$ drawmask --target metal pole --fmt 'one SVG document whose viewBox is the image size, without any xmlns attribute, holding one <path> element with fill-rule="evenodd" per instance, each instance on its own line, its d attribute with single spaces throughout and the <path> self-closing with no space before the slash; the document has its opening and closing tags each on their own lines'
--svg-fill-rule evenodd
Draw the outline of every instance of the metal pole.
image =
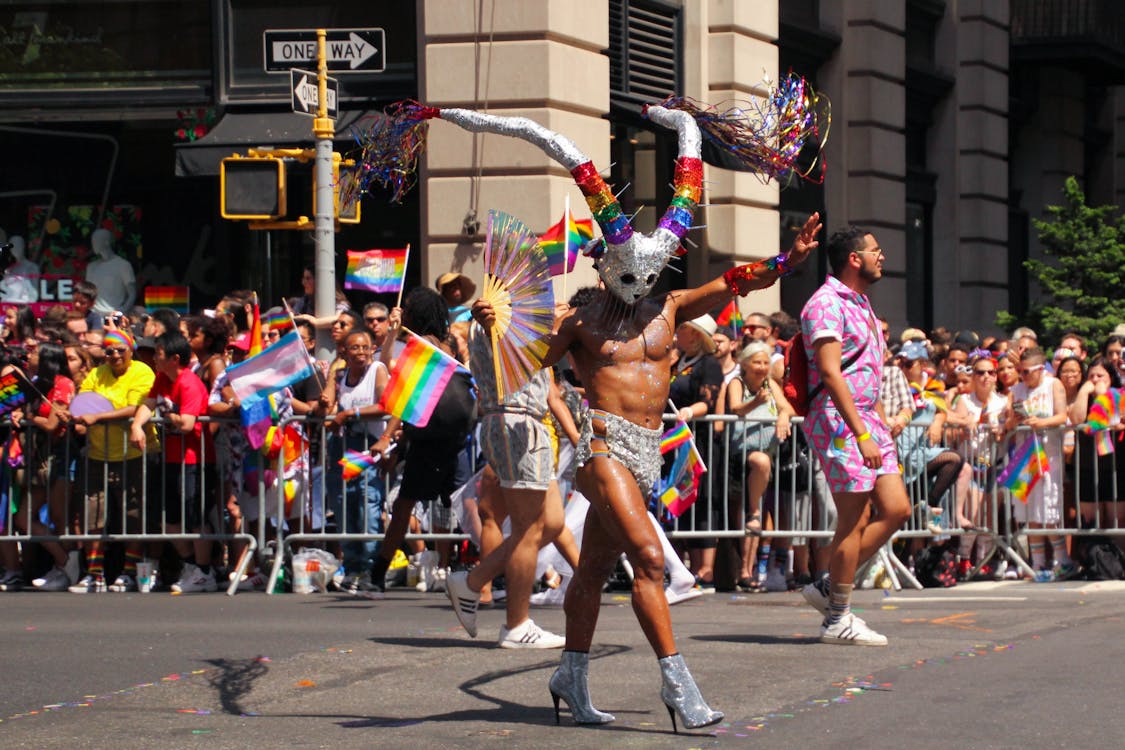
<svg viewBox="0 0 1125 750">
<path fill-rule="evenodd" d="M 318 51 L 317 67 L 318 79 L 318 111 L 313 123 L 313 132 L 316 139 L 316 154 L 314 168 L 316 191 L 316 207 L 314 228 L 315 246 L 315 274 L 316 278 L 315 301 L 315 312 L 317 317 L 332 316 L 335 311 L 335 293 L 336 289 L 334 219 L 335 210 L 332 183 L 334 123 L 327 115 L 327 95 L 326 30 L 320 27 L 317 31 Z M 326 357 L 330 352 L 318 350 L 318 357 Z"/>
</svg>

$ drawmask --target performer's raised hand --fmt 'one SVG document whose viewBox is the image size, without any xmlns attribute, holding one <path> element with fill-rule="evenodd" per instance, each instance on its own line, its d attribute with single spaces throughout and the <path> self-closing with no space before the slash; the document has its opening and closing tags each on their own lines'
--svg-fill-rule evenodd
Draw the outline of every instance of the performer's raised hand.
<svg viewBox="0 0 1125 750">
<path fill-rule="evenodd" d="M 816 238 L 822 228 L 819 212 L 814 212 L 809 217 L 796 237 L 788 254 L 789 265 L 793 266 L 804 261 L 812 250 L 819 246 L 819 242 Z"/>
<path fill-rule="evenodd" d="M 479 298 L 474 303 L 471 312 L 472 317 L 484 328 L 486 332 L 490 331 L 496 320 L 496 314 L 491 304 L 483 298 Z"/>
</svg>

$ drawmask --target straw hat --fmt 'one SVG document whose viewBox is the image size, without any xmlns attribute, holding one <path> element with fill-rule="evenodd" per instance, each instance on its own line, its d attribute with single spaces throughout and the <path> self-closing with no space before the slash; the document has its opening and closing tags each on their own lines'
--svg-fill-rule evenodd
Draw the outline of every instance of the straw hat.
<svg viewBox="0 0 1125 750">
<path fill-rule="evenodd" d="M 914 340 L 927 340 L 927 335 L 923 331 L 917 328 L 906 328 L 900 336 L 900 342 L 905 343 Z"/>
<path fill-rule="evenodd" d="M 476 286 L 474 282 L 465 275 L 455 272 L 448 272 L 438 277 L 435 283 L 435 287 L 440 293 L 445 286 L 456 281 L 460 285 L 462 292 L 462 301 L 465 302 L 472 300 L 476 290 Z"/>
<path fill-rule="evenodd" d="M 717 348 L 713 336 L 717 329 L 717 323 L 710 314 L 705 314 L 683 324 L 694 328 L 700 333 L 704 351 L 708 354 L 713 354 Z"/>
</svg>

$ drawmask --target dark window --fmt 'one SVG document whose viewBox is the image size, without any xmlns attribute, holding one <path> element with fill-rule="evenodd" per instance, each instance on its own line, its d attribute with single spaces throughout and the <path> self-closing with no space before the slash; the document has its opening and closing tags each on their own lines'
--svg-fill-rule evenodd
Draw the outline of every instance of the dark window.
<svg viewBox="0 0 1125 750">
<path fill-rule="evenodd" d="M 612 107 L 635 110 L 646 103 L 659 102 L 669 95 L 681 93 L 680 65 L 682 42 L 680 9 L 677 5 L 657 0 L 611 0 L 609 7 L 610 45 L 608 52 L 610 60 L 610 94 Z"/>
</svg>

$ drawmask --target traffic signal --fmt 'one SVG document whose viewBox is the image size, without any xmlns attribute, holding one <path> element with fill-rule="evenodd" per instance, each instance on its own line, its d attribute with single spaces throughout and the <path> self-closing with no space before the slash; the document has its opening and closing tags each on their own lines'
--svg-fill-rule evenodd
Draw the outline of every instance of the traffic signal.
<svg viewBox="0 0 1125 750">
<path fill-rule="evenodd" d="M 244 157 L 237 155 L 221 160 L 221 214 L 224 219 L 274 220 L 285 216 L 287 212 L 286 170 L 282 159 L 271 156 L 254 156 Z"/>
</svg>

